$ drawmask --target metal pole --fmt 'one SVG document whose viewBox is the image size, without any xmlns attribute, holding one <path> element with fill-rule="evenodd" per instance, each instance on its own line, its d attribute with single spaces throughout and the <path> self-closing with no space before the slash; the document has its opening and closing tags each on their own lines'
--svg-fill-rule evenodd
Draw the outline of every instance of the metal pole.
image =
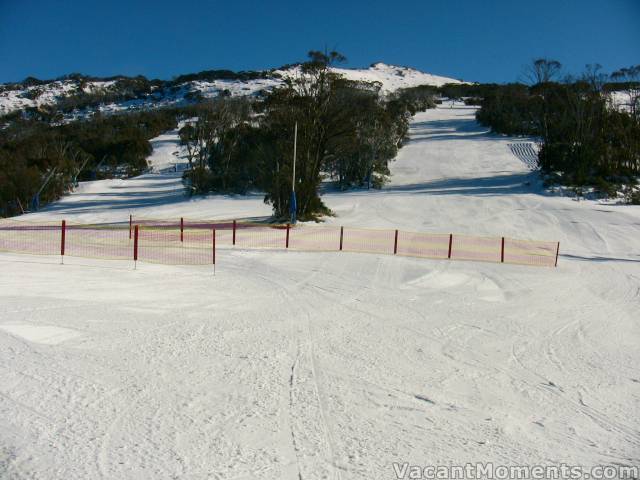
<svg viewBox="0 0 640 480">
<path fill-rule="evenodd" d="M 212 251 L 213 267 L 214 275 L 215 277 L 216 269 L 216 232 L 215 225 L 212 229 Z"/>
<path fill-rule="evenodd" d="M 295 192 L 295 179 L 296 167 L 297 145 L 297 127 L 298 125 L 296 121 L 294 128 L 294 144 L 293 161 L 293 165 L 292 186 L 292 191 Z"/>
<path fill-rule="evenodd" d="M 232 244 L 235 245 L 236 243 L 236 220 L 233 220 L 233 229 L 232 240 Z"/>
<path fill-rule="evenodd" d="M 65 247 L 66 231 L 66 221 L 62 219 L 61 232 L 61 263 L 64 264 Z"/>
<path fill-rule="evenodd" d="M 292 189 L 290 203 L 290 212 L 291 218 L 290 223 L 295 225 L 296 221 L 297 205 L 297 201 L 295 189 L 296 169 L 297 143 L 297 127 L 298 125 L 296 121 L 294 128 L 294 146 L 293 157 L 292 180 Z"/>
<path fill-rule="evenodd" d="M 134 233 L 134 269 L 138 268 L 137 267 L 138 253 L 138 246 L 139 230 L 139 226 L 135 224 Z"/>
</svg>

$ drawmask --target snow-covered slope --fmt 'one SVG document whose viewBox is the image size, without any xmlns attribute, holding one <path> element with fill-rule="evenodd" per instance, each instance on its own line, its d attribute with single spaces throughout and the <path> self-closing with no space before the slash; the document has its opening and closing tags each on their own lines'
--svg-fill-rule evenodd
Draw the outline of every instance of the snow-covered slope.
<svg viewBox="0 0 640 480">
<path fill-rule="evenodd" d="M 97 107 L 103 112 L 111 113 L 119 111 L 182 104 L 190 101 L 194 94 L 207 98 L 217 97 L 223 90 L 233 96 L 255 95 L 264 90 L 268 90 L 282 84 L 282 79 L 300 74 L 296 66 L 264 73 L 264 77 L 250 80 L 196 80 L 184 82 L 177 85 L 172 83 L 164 88 L 159 88 L 150 93 L 142 94 L 137 98 L 121 102 L 104 104 Z M 66 96 L 82 93 L 117 92 L 117 82 L 113 80 L 107 81 L 90 81 L 67 79 L 28 87 L 5 85 L 0 85 L 0 115 L 27 108 L 54 104 Z M 400 67 L 378 63 L 366 69 L 356 69 L 334 68 L 333 70 L 349 79 L 381 83 L 383 92 L 388 93 L 398 89 L 422 85 L 440 86 L 446 83 L 460 83 L 460 80 L 428 74 L 408 67 Z"/>
<path fill-rule="evenodd" d="M 421 466 L 490 462 L 497 465 L 637 465 L 640 461 L 640 363 L 638 309 L 640 302 L 640 207 L 608 205 L 547 195 L 527 166 L 510 152 L 509 143 L 524 141 L 490 134 L 475 122 L 473 107 L 431 109 L 413 118 L 410 141 L 392 165 L 393 180 L 383 191 L 329 192 L 322 197 L 338 216 L 327 221 L 346 225 L 516 236 L 562 241 L 558 269 L 468 262 L 433 261 L 363 254 L 220 250 L 216 275 L 207 267 L 172 267 L 79 259 L 35 258 L 0 253 L 0 471 L 8 478 L 60 479 L 225 478 L 366 480 L 397 478 L 392 462 Z M 255 217 L 268 214 L 260 196 L 185 199 L 174 173 L 155 173 L 133 179 L 85 183 L 82 190 L 26 220 L 66 219 L 125 221 L 128 216 L 208 218 Z M 164 171 L 177 147 L 174 132 L 154 142 L 153 170 Z"/>
<path fill-rule="evenodd" d="M 385 63 L 377 63 L 366 69 L 349 69 L 335 68 L 334 72 L 344 75 L 347 79 L 354 80 L 361 80 L 382 83 L 382 91 L 392 92 L 402 88 L 406 88 L 424 85 L 441 86 L 448 83 L 461 83 L 461 81 L 456 79 L 429 74 L 407 67 L 402 67 L 384 64 Z"/>
<path fill-rule="evenodd" d="M 625 228 L 635 230 L 640 219 L 640 207 L 623 205 L 615 206 L 551 195 L 544 190 L 538 175 L 512 153 L 510 144 L 527 141 L 490 133 L 474 120 L 475 108 L 457 104 L 452 108 L 447 105 L 415 115 L 410 128 L 410 140 L 400 151 L 397 159 L 390 164 L 391 181 L 383 190 L 327 191 L 322 199 L 338 216 L 325 219 L 327 223 L 412 230 L 494 235 L 561 241 L 565 252 L 623 256 L 635 250 L 634 241 Z M 135 216 L 210 219 L 268 216 L 270 212 L 259 193 L 248 197 L 218 196 L 184 198 L 180 172 L 171 172 L 173 164 L 184 165 L 187 160 L 180 150 L 177 132 L 171 131 L 153 140 L 154 152 L 149 161 L 154 173 L 126 180 L 109 180 L 82 183 L 79 190 L 37 213 L 19 217 L 25 219 L 54 218 L 72 220 L 114 222 L 126 220 L 130 209 Z M 607 223 L 611 222 L 625 227 L 615 228 Z M 106 189 L 114 195 L 99 195 Z M 130 193 L 135 200 L 128 203 Z M 606 222 L 600 229 L 599 221 Z"/>
<path fill-rule="evenodd" d="M 6 85 L 0 85 L 0 116 L 14 111 L 29 108 L 53 105 L 63 98 L 72 95 L 77 95 L 83 93 L 94 93 L 107 92 L 113 89 L 116 83 L 115 81 L 102 81 L 82 82 L 70 79 L 49 82 L 41 85 L 34 85 L 25 87 Z"/>
<path fill-rule="evenodd" d="M 339 74 L 350 80 L 358 81 L 375 82 L 380 84 L 382 93 L 394 92 L 399 89 L 414 87 L 422 85 L 441 86 L 448 83 L 462 83 L 462 81 L 456 79 L 428 74 L 412 68 L 389 65 L 382 63 L 376 63 L 366 69 L 331 68 L 334 72 Z M 286 70 L 278 70 L 275 72 L 283 77 L 292 77 L 300 74 L 299 69 L 294 67 Z"/>
</svg>

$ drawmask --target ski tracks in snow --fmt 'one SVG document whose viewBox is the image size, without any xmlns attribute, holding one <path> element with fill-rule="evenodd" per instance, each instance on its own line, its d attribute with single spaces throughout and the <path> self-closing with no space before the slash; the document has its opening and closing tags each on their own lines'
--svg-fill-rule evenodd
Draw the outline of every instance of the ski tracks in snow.
<svg viewBox="0 0 640 480">
<path fill-rule="evenodd" d="M 289 287 L 271 279 L 267 281 L 276 286 L 279 293 L 293 312 L 288 312 L 291 319 L 290 328 L 292 337 L 296 339 L 296 346 L 290 370 L 288 386 L 288 422 L 297 471 L 297 479 L 302 480 L 327 479 L 342 480 L 340 469 L 336 463 L 332 430 L 327 420 L 328 410 L 320 384 L 318 363 L 314 352 L 317 341 L 314 335 L 312 323 L 318 312 L 312 303 L 307 303 L 305 294 L 313 278 L 321 272 L 318 267 Z"/>
</svg>

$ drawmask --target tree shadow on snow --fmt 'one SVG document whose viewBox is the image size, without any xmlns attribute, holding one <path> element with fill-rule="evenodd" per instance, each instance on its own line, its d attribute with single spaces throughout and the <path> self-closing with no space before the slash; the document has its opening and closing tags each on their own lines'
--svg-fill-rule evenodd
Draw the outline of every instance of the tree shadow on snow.
<svg viewBox="0 0 640 480">
<path fill-rule="evenodd" d="M 323 193 L 339 194 L 344 193 L 362 195 L 375 193 L 388 195 L 401 194 L 459 195 L 484 196 L 526 194 L 550 195 L 542 187 L 538 171 L 519 172 L 501 171 L 492 171 L 481 177 L 447 178 L 427 181 L 410 184 L 385 186 L 380 190 L 353 189 L 341 191 L 329 183 L 323 186 Z M 493 141 L 512 138 L 493 133 L 469 117 L 466 111 L 457 119 L 431 120 L 419 122 L 412 124 L 410 130 L 411 137 L 407 144 L 449 140 Z"/>
<path fill-rule="evenodd" d="M 322 190 L 327 194 L 372 195 L 452 195 L 491 196 L 525 194 L 548 195 L 540 185 L 541 181 L 537 172 L 523 172 L 513 173 L 495 172 L 495 175 L 482 177 L 460 178 L 448 178 L 410 184 L 386 186 L 379 190 L 354 189 L 341 191 L 333 186 L 328 185 Z"/>
<path fill-rule="evenodd" d="M 481 141 L 494 141 L 497 139 L 504 139 L 509 138 L 492 132 L 488 128 L 481 125 L 473 119 L 469 119 L 465 112 L 465 116 L 459 119 L 432 120 L 419 122 L 412 124 L 409 130 L 411 136 L 406 144 L 422 143 L 432 141 L 442 141 L 453 140 L 462 141 L 466 140 Z"/>
</svg>

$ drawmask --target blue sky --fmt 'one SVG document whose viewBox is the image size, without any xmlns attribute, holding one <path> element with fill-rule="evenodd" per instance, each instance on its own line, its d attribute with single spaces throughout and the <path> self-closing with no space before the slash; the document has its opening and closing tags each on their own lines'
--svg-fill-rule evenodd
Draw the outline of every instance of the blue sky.
<svg viewBox="0 0 640 480">
<path fill-rule="evenodd" d="M 0 82 L 17 81 L 29 76 L 51 78 L 72 72 L 101 76 L 142 74 L 151 78 L 168 79 L 175 75 L 209 69 L 262 69 L 303 60 L 309 49 L 335 48 L 347 56 L 350 67 L 366 66 L 377 61 L 414 67 L 428 72 L 467 80 L 505 82 L 517 80 L 525 64 L 538 57 L 549 57 L 561 61 L 567 73 L 579 73 L 587 63 L 600 63 L 606 71 L 640 63 L 640 0 L 510 0 L 500 1 L 469 0 L 435 1 L 326 0 L 321 2 L 262 0 L 225 1 L 161 0 L 146 2 L 132 0 L 80 1 L 0 0 Z"/>
</svg>

